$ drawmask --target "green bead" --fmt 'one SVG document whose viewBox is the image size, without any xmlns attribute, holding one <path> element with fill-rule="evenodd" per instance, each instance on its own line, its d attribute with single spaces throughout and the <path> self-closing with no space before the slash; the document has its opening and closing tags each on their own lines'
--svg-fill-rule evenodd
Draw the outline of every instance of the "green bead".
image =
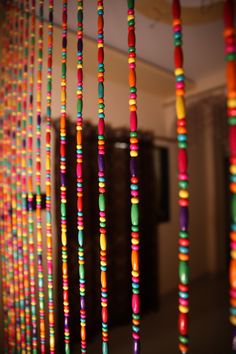
<svg viewBox="0 0 236 354">
<path fill-rule="evenodd" d="M 182 336 L 180 334 L 179 339 L 179 340 L 181 343 L 188 344 L 189 340 L 188 341 L 188 337 Z"/>
<path fill-rule="evenodd" d="M 183 238 L 188 238 L 188 233 L 185 231 L 180 231 L 179 234 L 180 237 Z"/>
<path fill-rule="evenodd" d="M 132 204 L 131 209 L 131 219 L 132 225 L 137 226 L 139 223 L 139 213 L 138 204 Z"/>
<path fill-rule="evenodd" d="M 231 199 L 231 218 L 234 223 L 236 223 L 236 194 L 232 194 Z"/>
<path fill-rule="evenodd" d="M 84 11 L 80 10 L 78 11 L 78 15 L 77 19 L 78 17 L 78 22 L 82 22 L 83 20 L 83 12 Z"/>
<path fill-rule="evenodd" d="M 178 142 L 178 147 L 181 148 L 185 148 L 186 150 L 187 146 L 187 142 Z"/>
<path fill-rule="evenodd" d="M 187 181 L 179 181 L 178 186 L 179 184 L 179 187 L 183 189 L 187 189 L 189 184 L 189 182 Z"/>
<path fill-rule="evenodd" d="M 66 76 L 66 63 L 62 63 L 62 75 L 65 76 Z"/>
<path fill-rule="evenodd" d="M 80 279 L 84 279 L 84 266 L 85 265 L 81 264 L 79 266 L 79 271 Z"/>
<path fill-rule="evenodd" d="M 103 342 L 102 345 L 102 354 L 108 354 L 108 343 L 107 342 Z"/>
<path fill-rule="evenodd" d="M 77 104 L 77 110 L 78 112 L 82 112 L 83 108 L 83 103 L 82 99 L 78 99 Z"/>
<path fill-rule="evenodd" d="M 186 263 L 188 262 L 180 261 L 179 266 L 179 278 L 182 284 L 187 285 L 189 281 L 189 265 Z"/>
<path fill-rule="evenodd" d="M 62 203 L 61 206 L 61 215 L 62 217 L 66 217 L 66 204 Z"/>
<path fill-rule="evenodd" d="M 99 98 L 103 98 L 104 96 L 104 86 L 102 82 L 99 82 L 98 85 L 98 96 Z"/>
<path fill-rule="evenodd" d="M 229 117 L 228 120 L 228 124 L 231 125 L 236 125 L 236 117 Z"/>
<path fill-rule="evenodd" d="M 133 9 L 134 7 L 134 1 L 136 0 L 127 0 L 128 7 L 129 9 Z"/>
<path fill-rule="evenodd" d="M 99 207 L 100 211 L 104 212 L 105 210 L 105 198 L 104 194 L 100 194 L 99 197 Z"/>
</svg>

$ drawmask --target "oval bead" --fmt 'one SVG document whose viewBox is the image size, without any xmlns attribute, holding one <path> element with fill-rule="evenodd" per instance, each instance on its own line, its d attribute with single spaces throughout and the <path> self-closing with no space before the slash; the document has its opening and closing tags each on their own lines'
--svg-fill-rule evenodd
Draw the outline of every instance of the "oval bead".
<svg viewBox="0 0 236 354">
<path fill-rule="evenodd" d="M 182 284 L 186 284 L 185 285 L 189 283 L 189 266 L 187 262 L 180 261 L 179 264 L 179 278 Z"/>
<path fill-rule="evenodd" d="M 178 165 L 179 173 L 186 173 L 187 171 L 187 163 L 188 165 L 187 153 L 186 149 L 179 149 L 178 156 Z"/>
<path fill-rule="evenodd" d="M 138 252 L 133 250 L 131 256 L 132 269 L 135 271 L 138 271 L 139 269 L 139 263 Z"/>
<path fill-rule="evenodd" d="M 104 212 L 105 210 L 105 198 L 104 194 L 100 194 L 99 197 L 99 207 L 100 211 Z"/>
<path fill-rule="evenodd" d="M 185 117 L 186 114 L 185 109 L 185 104 L 184 97 L 180 96 L 176 96 L 176 108 L 177 118 L 180 119 L 186 118 Z"/>
<path fill-rule="evenodd" d="M 181 68 L 183 65 L 183 55 L 181 46 L 176 46 L 174 52 L 174 56 L 175 64 L 176 68 Z"/>
<path fill-rule="evenodd" d="M 229 272 L 229 279 L 231 287 L 236 289 L 236 261 L 235 259 L 231 259 L 230 261 Z"/>
<path fill-rule="evenodd" d="M 132 297 L 132 308 L 134 313 L 137 314 L 140 312 L 140 299 L 139 295 L 135 294 L 133 294 Z"/>
<path fill-rule="evenodd" d="M 179 314 L 178 325 L 179 331 L 181 335 L 187 335 L 188 329 L 188 318 L 186 313 L 181 313 Z"/>
<path fill-rule="evenodd" d="M 102 321 L 106 323 L 107 323 L 108 319 L 108 316 L 107 307 L 102 307 Z"/>
<path fill-rule="evenodd" d="M 231 197 L 231 218 L 234 223 L 236 223 L 236 194 L 232 194 Z"/>
<path fill-rule="evenodd" d="M 139 222 L 139 212 L 138 205 L 136 204 L 132 204 L 131 209 L 131 219 L 132 225 L 137 226 L 138 226 Z"/>
<path fill-rule="evenodd" d="M 229 140 L 230 150 L 232 155 L 236 156 L 236 125 L 232 125 L 231 127 L 230 125 L 229 132 Z"/>
</svg>

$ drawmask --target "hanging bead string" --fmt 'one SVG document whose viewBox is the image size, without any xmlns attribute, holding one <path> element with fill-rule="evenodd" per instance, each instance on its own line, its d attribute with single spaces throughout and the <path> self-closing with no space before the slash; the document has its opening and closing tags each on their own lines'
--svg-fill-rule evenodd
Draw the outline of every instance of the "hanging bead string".
<svg viewBox="0 0 236 354">
<path fill-rule="evenodd" d="M 179 221 L 179 252 L 178 256 L 179 260 L 179 317 L 178 321 L 179 337 L 179 351 L 184 354 L 188 352 L 188 323 L 189 301 L 189 244 L 188 221 L 188 207 L 189 203 L 188 180 L 187 134 L 185 100 L 184 98 L 185 92 L 185 81 L 183 65 L 182 40 L 181 11 L 179 0 L 173 0 L 173 32 L 175 49 L 174 50 L 176 88 L 176 105 L 177 125 L 178 155 L 178 166 L 179 204 L 180 208 Z"/>
<path fill-rule="evenodd" d="M 140 282 L 139 259 L 139 242 L 140 244 L 139 235 L 139 187 L 138 185 L 139 181 L 137 173 L 138 144 L 137 121 L 137 106 L 136 101 L 137 97 L 136 80 L 136 59 L 135 36 L 135 0 L 127 0 L 128 8 L 128 49 L 129 79 L 129 88 L 130 92 L 129 99 L 130 123 L 130 166 L 131 182 L 130 186 L 131 192 L 131 246 L 132 251 L 131 255 L 132 273 L 132 318 L 133 354 L 140 354 Z"/>
<path fill-rule="evenodd" d="M 21 330 L 21 348 L 22 352 L 26 352 L 26 328 L 24 286 L 23 246 L 22 225 L 22 171 L 21 167 L 22 161 L 22 141 L 21 137 L 22 125 L 22 95 L 23 73 L 23 41 L 24 29 L 23 0 L 21 0 L 15 5 L 19 8 L 19 12 L 18 29 L 19 33 L 18 37 L 17 56 L 17 98 L 16 129 L 16 203 L 17 201 L 16 209 L 16 213 L 17 219 L 16 223 L 17 231 L 18 253 L 18 261 L 19 283 L 20 308 Z"/>
<path fill-rule="evenodd" d="M 85 261 L 84 256 L 84 227 L 83 204 L 83 148 L 82 141 L 83 119 L 83 1 L 77 1 L 77 22 L 78 20 L 77 29 L 77 123 L 76 127 L 77 135 L 77 204 L 77 221 L 78 241 L 79 247 L 78 251 L 79 273 L 80 301 L 80 326 L 81 348 L 81 353 L 86 353 L 87 349 L 86 336 L 86 316 L 85 293 L 85 274 L 84 265 Z"/>
<path fill-rule="evenodd" d="M 36 127 L 36 218 L 37 240 L 37 256 L 38 278 L 38 285 L 39 307 L 39 317 L 40 337 L 40 341 L 41 353 L 45 353 L 46 349 L 45 332 L 45 305 L 43 264 L 43 254 L 42 231 L 42 220 L 41 197 L 41 125 L 42 85 L 43 56 L 43 30 L 44 0 L 39 0 L 39 11 L 38 34 L 38 46 L 37 63 L 38 67 L 37 70 L 37 74 L 36 109 L 37 114 Z"/>
<path fill-rule="evenodd" d="M 5 226 L 5 213 L 7 205 L 6 204 L 6 187 L 5 180 L 7 165 L 5 162 L 5 158 L 8 152 L 6 148 L 8 140 L 5 131 L 4 109 L 5 99 L 3 98 L 7 96 L 7 85 L 6 70 L 7 64 L 6 59 L 8 55 L 9 49 L 9 39 L 7 33 L 6 34 L 7 24 L 5 20 L 2 26 L 3 36 L 1 40 L 2 54 L 1 63 L 1 67 L 0 74 L 1 72 L 0 89 L 0 229 L 1 261 L 1 278 L 2 300 L 3 309 L 2 309 L 4 332 L 4 353 L 7 353 L 9 348 L 8 345 L 10 337 L 9 338 L 8 326 L 11 323 L 8 323 L 8 311 L 11 312 L 11 301 L 10 294 L 10 274 L 7 270 L 11 267 L 8 262 L 8 257 L 10 256 L 9 243 L 9 234 L 7 234 L 7 229 Z"/>
<path fill-rule="evenodd" d="M 5 352 L 11 352 L 14 350 L 16 343 L 16 318 L 15 299 L 14 292 L 17 280 L 14 275 L 14 266 L 13 243 L 12 231 L 11 212 L 12 183 L 11 178 L 11 136 L 10 132 L 11 126 L 12 94 L 13 82 L 13 46 L 15 14 L 13 10 L 7 3 L 6 24 L 6 35 L 7 43 L 3 47 L 6 51 L 6 57 L 2 54 L 2 61 L 4 57 L 6 62 L 2 65 L 5 69 L 4 105 L 4 119 L 3 132 L 4 138 L 3 142 L 4 156 L 4 182 L 3 189 L 4 197 L 3 195 L 4 205 L 4 234 L 6 238 L 6 242 L 7 246 L 4 248 L 9 250 L 6 256 L 8 281 L 7 287 L 8 291 L 7 295 L 9 299 L 9 308 L 7 312 L 8 319 L 7 323 L 8 339 L 8 346 L 5 347 Z"/>
<path fill-rule="evenodd" d="M 232 346 L 233 351 L 236 351 L 236 250 L 235 252 L 236 246 L 236 43 L 235 38 L 234 15 L 234 2 L 230 0 L 225 0 L 224 7 L 224 29 L 225 51 L 227 85 L 227 113 L 229 129 L 229 176 L 230 182 L 229 187 L 231 195 L 231 215 L 230 238 L 230 263 L 229 268 L 230 296 L 230 320 L 233 329 Z"/>
<path fill-rule="evenodd" d="M 104 90 L 104 22 L 104 10 L 103 1 L 99 0 L 97 2 L 98 26 L 97 38 L 98 54 L 98 171 L 99 193 L 99 222 L 100 244 L 100 255 L 101 289 L 102 324 L 102 353 L 104 354 L 108 353 L 108 302 L 107 279 L 107 240 L 106 217 L 106 208 L 105 197 L 106 189 L 105 166 L 105 142 L 104 135 L 105 131 Z"/>
<path fill-rule="evenodd" d="M 48 296 L 49 325 L 49 345 L 50 353 L 55 353 L 55 330 L 54 307 L 53 277 L 53 269 L 52 238 L 52 221 L 51 198 L 52 195 L 51 190 L 52 179 L 51 174 L 51 121 L 52 87 L 52 67 L 53 45 L 53 12 L 54 0 L 49 0 L 49 11 L 48 34 L 48 55 L 47 78 L 47 101 L 46 124 L 46 226 L 47 248 L 47 264 Z"/>
<path fill-rule="evenodd" d="M 28 62 L 29 40 L 29 1 L 27 0 L 21 4 L 21 10 L 23 18 L 21 29 L 24 34 L 24 42 L 23 65 L 22 102 L 22 107 L 21 136 L 22 140 L 21 153 L 21 173 L 22 195 L 22 230 L 23 252 L 23 262 L 24 270 L 23 268 L 24 284 L 25 306 L 26 339 L 26 350 L 29 354 L 31 351 L 31 325 L 30 302 L 30 295 L 29 272 L 29 264 L 28 241 L 28 232 L 27 199 L 27 183 L 26 176 L 27 172 L 26 168 L 27 162 L 27 152 L 26 148 L 27 130 L 27 108 L 28 86 Z"/>
<path fill-rule="evenodd" d="M 21 324 L 22 322 L 22 314 L 20 311 L 20 303 L 19 278 L 18 248 L 17 225 L 17 175 L 16 171 L 17 153 L 16 137 L 17 129 L 17 119 L 16 115 L 17 109 L 17 82 L 18 60 L 18 53 L 19 17 L 19 11 L 18 7 L 16 7 L 13 18 L 14 24 L 13 44 L 12 57 L 13 65 L 12 69 L 11 104 L 11 167 L 11 179 L 12 197 L 11 201 L 12 219 L 13 252 L 14 258 L 14 295 L 15 299 L 16 321 L 16 350 L 20 353 L 22 348 L 21 344 L 25 341 L 24 331 L 22 332 Z"/>
<path fill-rule="evenodd" d="M 66 72 L 67 70 L 67 0 L 63 0 L 62 25 L 62 62 L 61 85 L 61 107 L 60 130 L 60 165 L 61 183 L 60 190 L 61 212 L 61 231 L 62 253 L 62 260 L 63 300 L 64 322 L 64 333 L 65 353 L 68 354 L 70 353 L 70 340 L 69 317 L 69 295 L 68 272 L 68 263 L 67 240 L 67 216 L 66 209 L 67 199 L 66 176 L 66 108 L 67 96 L 66 98 L 67 76 Z"/>
<path fill-rule="evenodd" d="M 35 262 L 34 235 L 34 230 L 33 207 L 33 119 L 34 97 L 34 87 L 35 49 L 35 30 L 36 32 L 35 23 L 36 18 L 35 15 L 35 0 L 31 0 L 31 12 L 30 35 L 30 46 L 29 51 L 30 55 L 29 66 L 29 99 L 28 114 L 27 137 L 27 148 L 28 152 L 27 159 L 27 175 L 28 203 L 28 233 L 29 255 L 30 288 L 31 310 L 32 343 L 32 353 L 37 354 L 37 313 L 36 290 L 35 267 Z"/>
</svg>

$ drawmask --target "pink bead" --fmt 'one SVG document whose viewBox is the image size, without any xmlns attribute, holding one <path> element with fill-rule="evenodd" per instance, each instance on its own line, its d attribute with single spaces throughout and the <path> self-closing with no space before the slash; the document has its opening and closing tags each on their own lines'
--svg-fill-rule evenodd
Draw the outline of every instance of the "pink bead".
<svg viewBox="0 0 236 354">
<path fill-rule="evenodd" d="M 188 174 L 184 173 L 179 173 L 178 175 L 178 179 L 181 180 L 188 180 Z"/>
<path fill-rule="evenodd" d="M 132 308 L 134 313 L 137 314 L 139 313 L 140 309 L 140 300 L 139 295 L 135 294 L 133 294 L 132 297 Z"/>
<path fill-rule="evenodd" d="M 98 126 L 98 133 L 99 135 L 103 135 L 104 133 L 104 119 L 99 119 Z"/>
<path fill-rule="evenodd" d="M 131 111 L 130 114 L 130 125 L 131 131 L 136 131 L 137 129 L 137 116 L 136 111 Z"/>
</svg>

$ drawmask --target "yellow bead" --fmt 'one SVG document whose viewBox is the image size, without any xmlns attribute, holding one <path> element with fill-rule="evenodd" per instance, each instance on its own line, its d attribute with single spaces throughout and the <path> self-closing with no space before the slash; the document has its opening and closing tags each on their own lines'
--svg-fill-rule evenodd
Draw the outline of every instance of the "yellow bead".
<svg viewBox="0 0 236 354">
<path fill-rule="evenodd" d="M 231 98 L 227 100 L 227 106 L 230 108 L 235 108 L 236 106 L 236 99 L 235 98 Z"/>
<path fill-rule="evenodd" d="M 236 316 L 230 316 L 230 321 L 232 325 L 236 326 Z"/>
<path fill-rule="evenodd" d="M 184 69 L 182 68 L 178 68 L 176 69 L 175 70 L 175 74 L 176 76 L 181 75 L 185 74 L 184 73 Z"/>
<path fill-rule="evenodd" d="M 229 169 L 230 173 L 232 174 L 236 174 L 236 165 L 231 165 Z"/>
<path fill-rule="evenodd" d="M 186 190 L 180 190 L 179 193 L 179 197 L 182 198 L 187 199 L 189 196 L 189 192 Z"/>
<path fill-rule="evenodd" d="M 185 118 L 186 114 L 185 109 L 185 104 L 184 97 L 181 96 L 177 96 L 176 99 L 176 110 L 177 118 L 180 119 Z"/>
<path fill-rule="evenodd" d="M 130 156 L 133 157 L 137 157 L 138 155 L 138 151 L 136 151 L 132 150 L 131 152 L 130 150 Z"/>
<path fill-rule="evenodd" d="M 230 253 L 232 259 L 236 260 L 236 250 L 232 250 Z"/>
<path fill-rule="evenodd" d="M 180 305 L 179 307 L 179 311 L 182 313 L 188 313 L 189 312 L 189 308 L 185 306 Z"/>
<path fill-rule="evenodd" d="M 101 234 L 100 239 L 100 246 L 103 251 L 106 250 L 106 239 L 105 234 Z"/>
</svg>

